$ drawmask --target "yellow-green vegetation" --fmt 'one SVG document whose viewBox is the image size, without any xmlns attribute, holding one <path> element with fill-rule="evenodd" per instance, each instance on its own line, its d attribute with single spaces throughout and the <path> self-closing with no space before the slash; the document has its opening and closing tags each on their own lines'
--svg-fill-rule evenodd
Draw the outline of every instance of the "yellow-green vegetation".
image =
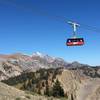
<svg viewBox="0 0 100 100">
<path fill-rule="evenodd" d="M 21 100 L 21 98 L 19 97 L 17 97 L 16 100 Z"/>
</svg>

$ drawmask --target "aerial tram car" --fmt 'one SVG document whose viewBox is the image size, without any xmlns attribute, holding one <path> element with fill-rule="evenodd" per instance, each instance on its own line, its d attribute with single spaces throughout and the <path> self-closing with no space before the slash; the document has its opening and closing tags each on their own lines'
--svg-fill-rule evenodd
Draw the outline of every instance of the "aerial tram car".
<svg viewBox="0 0 100 100">
<path fill-rule="evenodd" d="M 80 25 L 74 22 L 68 22 L 68 24 L 70 24 L 72 26 L 73 30 L 73 37 L 72 38 L 68 38 L 66 42 L 66 45 L 69 46 L 80 46 L 84 45 L 84 39 L 82 38 L 78 38 L 76 35 L 77 31 L 76 33 L 77 29 L 77 27 L 81 26 Z"/>
</svg>

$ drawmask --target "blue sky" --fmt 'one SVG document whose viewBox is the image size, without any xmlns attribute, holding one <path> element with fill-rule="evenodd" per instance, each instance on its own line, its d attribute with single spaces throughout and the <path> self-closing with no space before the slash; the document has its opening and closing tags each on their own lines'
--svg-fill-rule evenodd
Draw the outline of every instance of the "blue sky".
<svg viewBox="0 0 100 100">
<path fill-rule="evenodd" d="M 78 30 L 78 37 L 83 37 L 85 40 L 85 45 L 80 47 L 68 47 L 65 45 L 66 41 L 66 39 L 72 36 L 72 30 L 70 26 L 62 21 L 63 19 L 56 18 L 55 16 L 59 16 L 66 17 L 66 20 L 74 20 L 74 21 L 99 28 L 100 28 L 100 12 L 99 14 L 100 6 L 100 1 L 98 0 L 0 0 L 0 53 L 3 54 L 7 54 L 19 52 L 30 54 L 37 51 L 53 56 L 60 57 L 64 58 L 65 60 L 70 62 L 74 61 L 78 61 L 82 63 L 93 65 L 100 65 L 100 60 L 99 62 L 100 56 L 100 33 L 92 30 L 92 31 L 85 29 L 84 29 L 82 25 Z M 14 3 L 8 3 L 10 2 L 8 1 L 12 2 Z M 17 6 L 13 5 L 16 4 Z"/>
</svg>

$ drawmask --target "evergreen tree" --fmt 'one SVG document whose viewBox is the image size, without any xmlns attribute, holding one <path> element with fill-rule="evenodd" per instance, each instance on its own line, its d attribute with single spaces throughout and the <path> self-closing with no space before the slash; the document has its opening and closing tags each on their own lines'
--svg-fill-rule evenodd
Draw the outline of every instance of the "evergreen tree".
<svg viewBox="0 0 100 100">
<path fill-rule="evenodd" d="M 71 100 L 74 100 L 73 94 L 71 94 Z"/>
<path fill-rule="evenodd" d="M 57 80 L 59 79 L 57 79 L 53 87 L 52 94 L 54 97 L 64 97 L 64 91 L 60 84 L 61 83 Z"/>
<path fill-rule="evenodd" d="M 50 93 L 48 85 L 46 86 L 45 95 L 50 96 L 50 94 L 49 91 Z"/>
</svg>

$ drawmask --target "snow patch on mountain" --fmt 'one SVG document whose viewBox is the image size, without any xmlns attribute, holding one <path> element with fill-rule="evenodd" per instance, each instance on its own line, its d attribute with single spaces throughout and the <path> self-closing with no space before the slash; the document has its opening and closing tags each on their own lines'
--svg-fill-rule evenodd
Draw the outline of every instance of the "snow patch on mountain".
<svg viewBox="0 0 100 100">
<path fill-rule="evenodd" d="M 32 54 L 32 58 L 34 56 L 44 57 L 45 55 L 39 52 L 35 52 Z"/>
</svg>

